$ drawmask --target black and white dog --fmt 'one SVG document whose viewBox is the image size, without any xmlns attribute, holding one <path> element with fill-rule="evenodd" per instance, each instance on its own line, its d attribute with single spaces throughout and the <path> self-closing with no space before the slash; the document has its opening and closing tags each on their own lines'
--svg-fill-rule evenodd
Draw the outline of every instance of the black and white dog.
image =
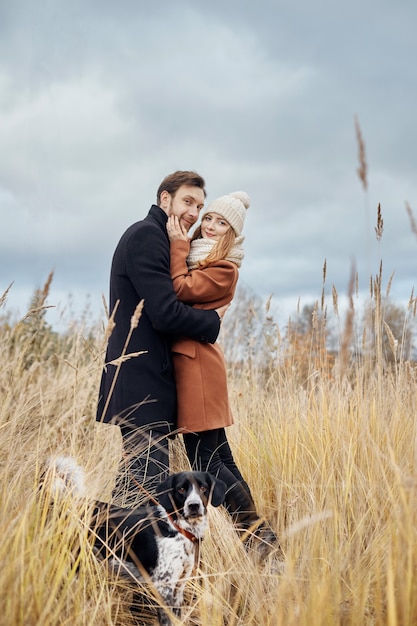
<svg viewBox="0 0 417 626">
<path fill-rule="evenodd" d="M 91 527 L 96 555 L 105 561 L 111 570 L 136 583 L 150 581 L 162 600 L 161 604 L 179 616 L 181 611 L 186 580 L 191 574 L 198 558 L 198 549 L 207 527 L 207 506 L 210 502 L 215 508 L 224 502 L 226 485 L 206 472 L 184 471 L 171 476 L 158 487 L 155 501 L 152 505 L 129 509 L 101 502 L 94 503 Z M 84 472 L 72 458 L 60 456 L 50 461 L 47 469 L 52 472 L 51 481 L 53 500 L 57 500 L 57 494 L 66 494 L 71 490 L 74 497 L 86 498 Z M 169 626 L 171 621 L 167 612 L 160 608 L 157 612 L 161 626 Z"/>
</svg>

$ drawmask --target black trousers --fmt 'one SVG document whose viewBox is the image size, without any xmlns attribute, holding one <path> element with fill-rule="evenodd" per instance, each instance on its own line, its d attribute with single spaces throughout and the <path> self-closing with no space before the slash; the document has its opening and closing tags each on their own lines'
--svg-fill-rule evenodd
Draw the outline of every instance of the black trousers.
<svg viewBox="0 0 417 626">
<path fill-rule="evenodd" d="M 116 486 L 112 496 L 123 506 L 135 506 L 146 499 L 147 493 L 154 494 L 157 486 L 169 476 L 169 465 L 168 428 L 165 424 L 156 423 L 146 428 L 122 423 L 120 427 L 123 441 L 123 456 L 119 472 L 116 481 Z"/>
<path fill-rule="evenodd" d="M 234 460 L 232 452 L 224 428 L 194 433 L 185 433 L 183 438 L 188 458 L 193 469 L 207 471 L 224 482 L 227 486 L 227 490 L 224 504 L 237 525 L 243 528 L 248 528 L 259 519 L 250 490 Z"/>
</svg>

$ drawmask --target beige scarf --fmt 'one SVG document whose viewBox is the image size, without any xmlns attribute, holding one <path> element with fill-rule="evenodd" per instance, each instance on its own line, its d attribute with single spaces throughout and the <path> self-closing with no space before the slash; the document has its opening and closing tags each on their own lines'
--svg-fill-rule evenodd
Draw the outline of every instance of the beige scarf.
<svg viewBox="0 0 417 626">
<path fill-rule="evenodd" d="M 199 238 L 191 241 L 189 254 L 187 258 L 187 265 L 189 270 L 195 269 L 199 267 L 199 263 L 205 260 L 212 249 L 217 242 L 210 239 Z M 235 244 L 226 259 L 227 260 L 234 263 L 240 268 L 244 255 L 243 246 L 244 236 L 237 236 L 235 240 Z"/>
</svg>

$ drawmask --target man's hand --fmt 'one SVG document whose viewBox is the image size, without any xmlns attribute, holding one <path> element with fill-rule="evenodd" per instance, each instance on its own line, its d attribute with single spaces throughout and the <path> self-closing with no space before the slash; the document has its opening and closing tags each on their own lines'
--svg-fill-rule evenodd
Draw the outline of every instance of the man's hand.
<svg viewBox="0 0 417 626">
<path fill-rule="evenodd" d="M 217 309 L 215 309 L 220 319 L 221 322 L 226 312 L 230 306 L 231 303 L 229 303 Z"/>
<path fill-rule="evenodd" d="M 186 229 L 181 225 L 177 216 L 173 215 L 168 217 L 166 228 L 170 241 L 178 241 L 176 240 L 188 241 L 188 235 Z"/>
</svg>

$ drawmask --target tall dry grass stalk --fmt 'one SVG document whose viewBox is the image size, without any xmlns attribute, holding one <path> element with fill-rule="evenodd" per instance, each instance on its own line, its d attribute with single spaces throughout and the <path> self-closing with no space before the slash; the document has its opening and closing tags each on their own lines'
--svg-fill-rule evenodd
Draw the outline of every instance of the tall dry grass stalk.
<svg viewBox="0 0 417 626">
<path fill-rule="evenodd" d="M 132 358 L 136 358 L 143 354 L 143 351 L 132 353 L 127 353 L 128 346 L 132 335 L 139 322 L 143 308 L 143 299 L 137 305 L 131 319 L 130 328 L 121 355 L 115 360 L 109 363 L 105 363 L 105 367 L 112 365 L 116 367 L 116 369 L 105 405 L 103 409 L 103 414 L 99 417 L 103 420 L 107 412 L 108 408 L 120 371 L 123 362 Z M 119 304 L 118 300 L 115 307 L 110 318 L 109 318 L 105 334 L 106 339 L 109 337 L 114 327 L 114 317 Z"/>
<path fill-rule="evenodd" d="M 366 154 L 365 145 L 362 134 L 362 133 L 357 115 L 354 119 L 356 136 L 358 147 L 358 154 L 359 166 L 357 169 L 357 173 L 362 184 L 364 191 L 367 191 L 368 187 L 368 180 L 367 175 L 368 171 L 368 167 L 366 159 Z"/>
<path fill-rule="evenodd" d="M 412 232 L 417 236 L 417 222 L 414 216 L 411 206 L 407 203 L 406 204 L 406 210 L 408 214 L 410 222 Z"/>
<path fill-rule="evenodd" d="M 380 241 L 382 237 L 384 228 L 384 222 L 382 216 L 381 205 L 382 204 L 378 203 L 377 212 L 377 224 L 375 228 L 376 237 L 378 241 Z"/>
<path fill-rule="evenodd" d="M 351 351 L 352 341 L 354 337 L 354 323 L 355 311 L 353 295 L 354 295 L 354 288 L 356 273 L 355 267 L 352 267 L 350 280 L 348 290 L 348 302 L 349 302 L 346 314 L 345 326 L 343 332 L 340 345 L 339 362 L 339 376 L 342 381 L 350 364 L 351 358 Z M 334 294 L 333 299 L 335 300 L 336 296 Z"/>
</svg>

